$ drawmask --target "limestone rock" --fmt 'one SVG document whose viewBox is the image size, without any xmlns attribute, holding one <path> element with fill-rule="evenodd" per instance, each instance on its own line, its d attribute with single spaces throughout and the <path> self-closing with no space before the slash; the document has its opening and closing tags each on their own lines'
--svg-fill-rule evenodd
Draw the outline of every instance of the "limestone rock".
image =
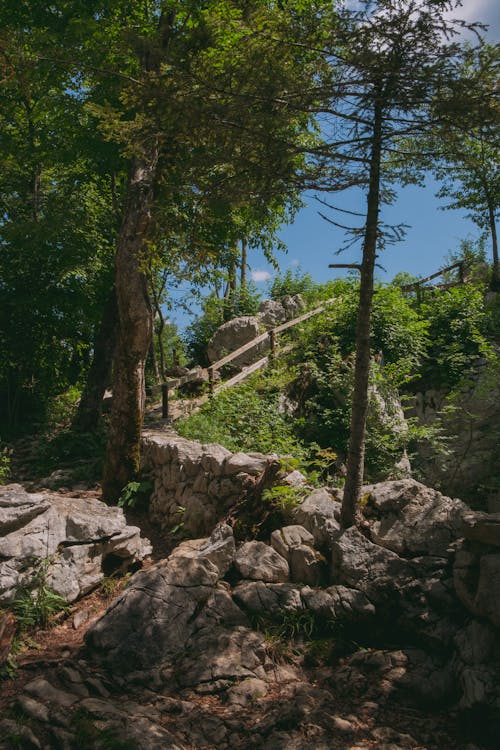
<svg viewBox="0 0 500 750">
<path fill-rule="evenodd" d="M 241 347 L 246 343 L 259 336 L 261 332 L 262 323 L 259 316 L 243 316 L 231 320 L 219 327 L 208 344 L 207 353 L 210 362 L 215 362 Z M 265 340 L 233 360 L 231 364 L 237 367 L 243 367 L 259 359 L 265 351 L 269 349 L 269 341 Z"/>
<path fill-rule="evenodd" d="M 383 600 L 387 597 L 394 598 L 394 594 L 414 578 L 414 571 L 411 565 L 395 553 L 366 539 L 355 527 L 350 527 L 333 543 L 332 556 L 332 573 L 335 581 L 361 591 L 366 594 L 372 602 Z"/>
<path fill-rule="evenodd" d="M 232 593 L 235 601 L 244 609 L 253 614 L 261 613 L 274 615 L 284 611 L 298 611 L 303 609 L 304 605 L 301 596 L 301 585 L 289 583 L 266 583 L 262 581 L 243 581 L 234 588 Z"/>
<path fill-rule="evenodd" d="M 268 689 L 266 682 L 256 678 L 248 678 L 238 683 L 227 691 L 227 699 L 229 704 L 245 706 L 252 703 L 257 699 L 267 695 Z"/>
<path fill-rule="evenodd" d="M 123 511 L 116 507 L 110 507 L 95 499 L 53 494 L 29 494 L 19 485 L 9 485 L 0 489 L 0 523 L 3 527 L 3 534 L 0 538 L 0 601 L 9 601 L 19 586 L 30 580 L 37 560 L 50 558 L 47 576 L 48 584 L 68 601 L 73 601 L 94 588 L 108 571 L 123 569 L 140 560 L 152 550 L 149 543 L 140 537 L 140 529 L 127 525 Z"/>
<path fill-rule="evenodd" d="M 344 621 L 357 621 L 364 620 L 375 615 L 375 608 L 365 595 L 359 591 L 339 585 L 317 590 L 306 587 L 301 590 L 301 597 L 306 607 L 316 615 L 323 618 Z"/>
<path fill-rule="evenodd" d="M 328 573 L 328 569 L 325 558 L 316 550 L 305 544 L 290 548 L 290 576 L 292 581 L 299 582 L 316 587 L 320 586 L 327 582 Z"/>
<path fill-rule="evenodd" d="M 213 592 L 219 576 L 219 570 L 208 560 L 199 560 L 180 557 L 176 557 L 156 564 L 147 570 L 135 574 L 129 586 L 98 621 L 86 632 L 87 645 L 118 671 L 125 672 L 150 668 L 163 662 L 177 653 L 196 627 L 196 615 L 204 606 Z"/>
<path fill-rule="evenodd" d="M 287 314 L 283 305 L 279 301 L 273 300 L 264 300 L 260 303 L 258 311 L 259 315 L 262 322 L 268 329 L 276 326 L 283 322 L 287 319 Z"/>
<path fill-rule="evenodd" d="M 495 626 L 500 627 L 500 553 L 490 554 L 473 543 L 465 541 L 456 553 L 453 570 L 453 577 L 456 594 L 464 606 L 474 615 L 488 618 Z"/>
<path fill-rule="evenodd" d="M 286 582 L 289 578 L 289 567 L 287 561 L 273 549 L 264 543 L 256 541 L 245 542 L 236 552 L 235 561 L 235 567 L 243 578 L 262 581 L 272 583 Z"/>
<path fill-rule="evenodd" d="M 315 545 L 320 548 L 330 548 L 335 540 L 340 535 L 341 531 L 339 520 L 340 516 L 340 503 L 332 498 L 331 494 L 326 489 L 319 489 L 312 492 L 299 506 L 294 512 L 297 523 L 305 527 L 313 536 Z"/>
<path fill-rule="evenodd" d="M 290 563 L 290 553 L 291 549 L 302 545 L 313 547 L 314 543 L 314 537 L 305 527 L 298 525 L 290 525 L 273 531 L 270 540 L 271 546 L 283 557 Z"/>
<path fill-rule="evenodd" d="M 206 559 L 216 566 L 219 572 L 220 577 L 224 576 L 234 561 L 235 553 L 235 543 L 232 529 L 226 524 L 219 524 L 208 539 L 190 540 L 183 542 L 174 549 L 170 556 L 170 560 L 174 557 L 183 557 L 201 560 Z"/>
<path fill-rule="evenodd" d="M 447 556 L 449 545 L 462 535 L 462 519 L 466 506 L 461 501 L 446 497 L 412 479 L 402 479 L 365 486 L 362 491 L 367 500 L 364 510 L 365 517 L 370 521 L 373 541 L 401 555 L 414 556 L 421 554 Z"/>
<path fill-rule="evenodd" d="M 463 534 L 467 539 L 479 542 L 485 545 L 490 545 L 500 547 L 500 513 L 491 514 L 479 512 L 470 512 L 463 515 Z"/>
</svg>

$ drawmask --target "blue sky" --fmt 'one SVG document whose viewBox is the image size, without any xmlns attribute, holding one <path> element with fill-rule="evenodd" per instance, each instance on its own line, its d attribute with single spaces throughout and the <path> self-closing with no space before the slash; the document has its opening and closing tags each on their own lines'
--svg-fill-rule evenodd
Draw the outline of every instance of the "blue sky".
<svg viewBox="0 0 500 750">
<path fill-rule="evenodd" d="M 439 186 L 429 174 L 424 188 L 410 186 L 398 191 L 398 199 L 393 205 L 383 210 L 381 218 L 388 223 L 403 223 L 409 225 L 405 239 L 382 252 L 378 262 L 384 267 L 376 272 L 381 279 L 390 280 L 400 271 L 407 271 L 412 274 L 426 276 L 442 267 L 449 252 L 457 250 L 462 239 L 477 238 L 480 232 L 462 211 L 440 209 L 446 202 L 435 197 Z M 344 275 L 343 271 L 328 268 L 328 263 L 357 262 L 360 258 L 359 246 L 346 251 L 339 257 L 334 254 L 343 245 L 344 233 L 321 218 L 317 209 L 341 222 L 346 220 L 321 207 L 310 194 L 303 197 L 307 205 L 298 213 L 293 224 L 284 228 L 279 235 L 289 249 L 286 254 L 277 254 L 282 270 L 299 266 L 302 270 L 311 274 L 315 280 L 322 281 Z M 500 25 L 500 3 L 496 0 L 463 0 L 463 4 L 457 16 L 470 21 L 480 21 L 489 24 L 487 38 L 493 42 L 498 42 Z M 274 271 L 256 252 L 250 260 L 254 280 L 260 288 L 264 289 Z M 349 195 L 335 196 L 332 202 L 342 207 L 356 211 L 364 211 L 366 198 L 359 192 Z"/>
<path fill-rule="evenodd" d="M 388 223 L 403 223 L 409 225 L 405 239 L 383 251 L 380 256 L 377 277 L 388 281 L 401 271 L 406 271 L 414 275 L 426 276 L 444 266 L 448 252 L 458 250 L 461 240 L 479 237 L 479 230 L 462 212 L 455 210 L 440 210 L 445 202 L 434 197 L 438 186 L 429 174 L 424 187 L 409 187 L 399 190 L 396 202 L 389 207 L 384 208 L 381 218 Z M 319 217 L 318 208 L 328 215 L 328 210 L 316 203 L 313 194 L 302 196 L 306 205 L 297 214 L 294 223 L 283 228 L 279 235 L 288 248 L 287 254 L 277 252 L 277 259 L 282 271 L 299 267 L 320 283 L 346 274 L 342 271 L 327 268 L 329 263 L 341 262 L 350 263 L 360 261 L 360 247 L 356 246 L 336 257 L 336 252 L 343 244 L 346 234 Z M 462 8 L 458 16 L 467 20 L 478 20 L 489 24 L 488 41 L 498 42 L 500 25 L 500 3 L 496 0 L 463 0 Z M 275 271 L 266 261 L 259 251 L 251 250 L 249 254 L 250 273 L 259 290 L 264 294 Z M 335 205 L 355 211 L 363 211 L 365 207 L 365 197 L 359 190 L 333 197 Z M 187 321 L 186 314 L 172 313 L 171 320 L 185 326 Z"/>
</svg>

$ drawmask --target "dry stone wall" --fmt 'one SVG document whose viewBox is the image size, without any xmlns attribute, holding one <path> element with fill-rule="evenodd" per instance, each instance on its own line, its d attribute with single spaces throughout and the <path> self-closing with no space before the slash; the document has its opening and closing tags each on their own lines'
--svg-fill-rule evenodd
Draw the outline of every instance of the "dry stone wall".
<svg viewBox="0 0 500 750">
<path fill-rule="evenodd" d="M 165 532 L 181 524 L 184 534 L 194 537 L 210 534 L 214 527 L 245 494 L 247 490 L 263 473 L 269 463 L 278 456 L 267 456 L 257 453 L 232 453 L 224 447 L 214 444 L 206 445 L 170 434 L 150 432 L 145 434 L 143 440 L 143 466 L 152 473 L 153 491 L 150 502 L 150 518 Z"/>
</svg>

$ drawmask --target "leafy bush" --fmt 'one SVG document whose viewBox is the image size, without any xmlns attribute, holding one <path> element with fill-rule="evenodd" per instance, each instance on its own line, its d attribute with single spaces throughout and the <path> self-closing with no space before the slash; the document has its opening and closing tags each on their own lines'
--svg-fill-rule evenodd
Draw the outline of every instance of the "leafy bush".
<svg viewBox="0 0 500 750">
<path fill-rule="evenodd" d="M 49 587 L 47 581 L 48 570 L 53 557 L 36 560 L 33 575 L 30 581 L 18 589 L 11 606 L 21 628 L 26 630 L 39 626 L 45 628 L 49 625 L 52 618 L 58 613 L 69 609 L 67 602 Z"/>
<path fill-rule="evenodd" d="M 11 471 L 11 460 L 12 450 L 5 446 L 2 448 L 0 448 L 0 484 L 6 483 L 10 475 Z"/>
<path fill-rule="evenodd" d="M 278 274 L 274 277 L 269 289 L 269 297 L 274 300 L 279 300 L 288 295 L 292 295 L 301 294 L 307 302 L 317 297 L 320 286 L 317 282 L 315 282 L 310 274 L 303 273 L 299 267 L 295 271 L 289 270 L 282 274 Z"/>
<path fill-rule="evenodd" d="M 148 505 L 153 488 L 152 482 L 148 480 L 143 481 L 134 481 L 130 482 L 123 488 L 118 501 L 118 506 L 122 508 L 133 508 L 137 510 L 146 510 Z"/>
<path fill-rule="evenodd" d="M 465 283 L 445 291 L 427 293 L 419 308 L 419 315 L 428 322 L 428 342 L 425 359 L 421 372 L 425 387 L 432 388 L 449 389 L 456 385 L 479 356 L 488 354 L 491 348 L 484 332 L 488 330 L 488 317 L 482 289 Z"/>
<path fill-rule="evenodd" d="M 229 312 L 227 300 L 210 296 L 203 302 L 202 312 L 186 330 L 184 337 L 187 353 L 193 362 L 202 366 L 208 366 L 207 351 L 208 343 L 216 331 L 226 320 L 244 315 L 252 315 L 257 312 L 260 298 L 255 288 L 251 284 L 238 289 L 236 295 L 231 302 L 231 308 Z"/>
<path fill-rule="evenodd" d="M 281 407 L 280 392 L 265 390 L 261 384 L 265 383 L 266 375 L 251 377 L 243 384 L 216 394 L 212 400 L 197 413 L 176 424 L 177 431 L 184 437 L 207 442 L 220 443 L 233 452 L 244 451 L 255 451 L 266 453 L 290 454 L 299 459 L 305 456 L 305 448 L 294 434 L 293 421 Z"/>
</svg>

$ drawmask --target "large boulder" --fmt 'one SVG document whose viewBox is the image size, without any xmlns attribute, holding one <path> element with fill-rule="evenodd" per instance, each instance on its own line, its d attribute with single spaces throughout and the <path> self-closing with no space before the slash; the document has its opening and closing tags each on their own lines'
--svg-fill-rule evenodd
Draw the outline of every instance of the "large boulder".
<svg viewBox="0 0 500 750">
<path fill-rule="evenodd" d="M 149 542 L 141 538 L 139 528 L 128 526 L 123 512 L 120 508 L 108 506 L 93 498 L 51 494 L 28 494 L 21 485 L 9 485 L 0 489 L 0 601 L 10 601 L 19 587 L 29 582 L 37 565 L 44 561 L 47 565 L 47 584 L 70 603 L 97 586 L 104 576 L 142 560 L 151 550 Z"/>
<path fill-rule="evenodd" d="M 184 556 L 179 552 L 134 576 L 129 586 L 111 606 L 100 620 L 89 629 L 86 636 L 87 646 L 92 657 L 106 664 L 127 680 L 152 681 L 182 688 L 190 688 L 204 692 L 218 692 L 240 680 L 262 677 L 268 660 L 263 636 L 249 629 L 247 617 L 231 597 L 228 584 L 220 581 L 220 571 L 208 558 Z"/>
<path fill-rule="evenodd" d="M 214 363 L 230 353 L 236 350 L 260 335 L 263 328 L 261 319 L 257 316 L 242 316 L 231 320 L 219 327 L 208 344 L 207 353 L 210 362 Z M 233 360 L 231 364 L 236 367 L 243 367 L 254 362 L 268 350 L 270 345 L 267 339 Z"/>
<path fill-rule="evenodd" d="M 283 305 L 278 300 L 263 300 L 260 304 L 258 312 L 263 324 L 268 328 L 274 327 L 286 321 L 287 317 L 287 314 Z"/>
<path fill-rule="evenodd" d="M 370 485 L 363 488 L 364 515 L 370 522 L 372 537 L 376 543 L 401 555 L 411 557 L 424 554 L 446 557 L 451 543 L 462 535 L 463 525 L 462 517 L 467 508 L 463 502 L 443 496 L 440 492 L 432 489 L 412 479 L 403 479 Z"/>
<path fill-rule="evenodd" d="M 340 503 L 332 497 L 330 492 L 323 488 L 315 490 L 306 498 L 302 502 L 294 512 L 295 520 L 312 534 L 315 546 L 322 548 L 331 549 L 333 543 L 339 536 L 341 532 L 340 521 Z"/>
</svg>

